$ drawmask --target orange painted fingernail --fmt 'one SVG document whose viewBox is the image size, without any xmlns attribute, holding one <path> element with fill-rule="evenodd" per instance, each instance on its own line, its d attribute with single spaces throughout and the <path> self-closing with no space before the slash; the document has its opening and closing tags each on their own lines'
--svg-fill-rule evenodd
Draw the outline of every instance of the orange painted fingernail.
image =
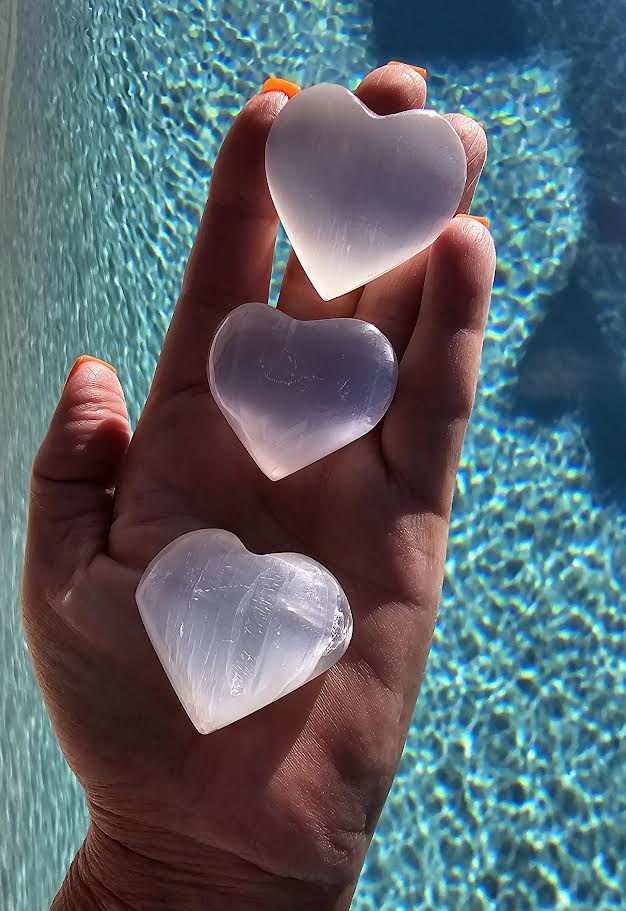
<svg viewBox="0 0 626 911">
<path fill-rule="evenodd" d="M 473 215 L 466 213 L 462 213 L 457 217 L 469 218 L 478 222 L 488 229 L 490 228 L 490 224 L 489 219 L 485 217 L 481 217 Z"/>
<path fill-rule="evenodd" d="M 295 83 L 280 78 L 270 77 L 265 82 L 261 90 L 262 94 L 267 92 L 278 91 L 284 93 L 288 98 L 292 98 L 295 95 L 300 92 L 300 87 Z"/>
<path fill-rule="evenodd" d="M 81 355 L 75 361 L 68 375 L 66 382 L 67 383 L 76 372 L 83 364 L 88 362 L 101 364 L 117 374 L 115 367 L 105 361 L 95 357 L 87 355 Z"/>
<path fill-rule="evenodd" d="M 407 66 L 413 70 L 418 72 L 426 81 L 428 77 L 428 73 L 425 68 L 404 63 L 400 61 L 389 61 L 388 65 L 394 65 Z"/>
</svg>

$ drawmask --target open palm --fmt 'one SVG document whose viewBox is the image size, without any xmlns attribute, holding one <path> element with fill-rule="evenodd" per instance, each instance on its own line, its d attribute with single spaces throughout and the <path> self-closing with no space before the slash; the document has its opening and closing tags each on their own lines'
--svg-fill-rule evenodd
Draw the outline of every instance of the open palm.
<svg viewBox="0 0 626 911">
<path fill-rule="evenodd" d="M 292 256 L 284 278 L 279 306 L 295 318 L 355 317 L 374 323 L 392 340 L 400 361 L 399 388 L 381 427 L 341 451 L 276 484 L 261 474 L 220 414 L 208 390 L 205 366 L 211 336 L 226 312 L 242 303 L 267 299 L 277 223 L 263 172 L 266 134 L 286 97 L 271 91 L 249 101 L 229 133 L 216 164 L 207 207 L 145 409 L 131 442 L 121 386 L 108 367 L 87 361 L 72 373 L 34 465 L 24 588 L 24 619 L 35 667 L 60 744 L 86 792 L 92 821 L 87 839 L 54 906 L 107 908 L 348 908 L 366 849 L 398 763 L 429 649 L 441 585 L 454 478 L 474 394 L 494 267 L 493 245 L 487 228 L 470 219 L 456 218 L 431 250 L 361 290 L 324 304 Z M 143 630 L 134 601 L 135 586 L 150 559 L 175 537 L 197 528 L 223 528 L 236 533 L 250 550 L 261 553 L 295 551 L 316 558 L 340 580 L 356 619 L 352 645 L 340 663 L 322 677 L 253 716 L 204 738 L 195 731 L 176 699 Z M 422 77 L 406 66 L 386 66 L 369 74 L 356 92 L 373 111 L 384 114 L 424 105 L 426 86 Z M 468 155 L 468 183 L 460 211 L 467 211 L 485 158 L 485 136 L 479 124 L 458 115 L 451 117 Z"/>
</svg>

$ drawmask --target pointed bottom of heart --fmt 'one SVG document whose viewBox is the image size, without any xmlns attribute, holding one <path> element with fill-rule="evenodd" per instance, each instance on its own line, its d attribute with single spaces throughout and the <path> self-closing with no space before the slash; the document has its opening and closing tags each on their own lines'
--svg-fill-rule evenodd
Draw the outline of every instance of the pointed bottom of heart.
<svg viewBox="0 0 626 911">
<path fill-rule="evenodd" d="M 352 617 L 348 601 L 339 583 L 321 564 L 296 553 L 260 555 L 249 552 L 235 535 L 223 530 L 198 530 L 178 538 L 159 553 L 146 570 L 137 588 L 136 599 L 145 628 L 173 687 L 193 724 L 202 733 L 209 733 L 248 716 L 307 683 L 333 666 L 344 655 L 352 636 Z"/>
</svg>

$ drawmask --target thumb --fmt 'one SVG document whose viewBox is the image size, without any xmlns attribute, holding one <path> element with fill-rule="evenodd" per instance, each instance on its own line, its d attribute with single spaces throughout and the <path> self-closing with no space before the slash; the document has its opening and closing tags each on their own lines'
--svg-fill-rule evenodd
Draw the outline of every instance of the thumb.
<svg viewBox="0 0 626 911">
<path fill-rule="evenodd" d="M 68 586 L 76 572 L 86 567 L 99 552 L 106 552 L 113 502 L 113 490 L 131 437 L 124 395 L 114 368 L 93 357 L 81 356 L 72 367 L 47 433 L 35 458 L 32 470 L 24 582 L 26 601 L 31 600 L 28 593 L 51 602 Z"/>
</svg>

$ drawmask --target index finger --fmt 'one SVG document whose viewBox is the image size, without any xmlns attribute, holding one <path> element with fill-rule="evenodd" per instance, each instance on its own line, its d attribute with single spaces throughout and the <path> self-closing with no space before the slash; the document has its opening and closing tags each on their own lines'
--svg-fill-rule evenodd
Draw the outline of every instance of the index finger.
<svg viewBox="0 0 626 911">
<path fill-rule="evenodd" d="M 273 122 L 289 97 L 283 91 L 272 91 L 255 96 L 245 105 L 232 126 L 219 153 L 211 181 L 208 200 L 185 274 L 181 296 L 177 304 L 158 364 L 151 395 L 168 396 L 182 389 L 206 388 L 206 359 L 211 337 L 216 327 L 227 313 L 242 303 L 267 301 L 278 221 L 265 176 L 265 144 Z"/>
</svg>

